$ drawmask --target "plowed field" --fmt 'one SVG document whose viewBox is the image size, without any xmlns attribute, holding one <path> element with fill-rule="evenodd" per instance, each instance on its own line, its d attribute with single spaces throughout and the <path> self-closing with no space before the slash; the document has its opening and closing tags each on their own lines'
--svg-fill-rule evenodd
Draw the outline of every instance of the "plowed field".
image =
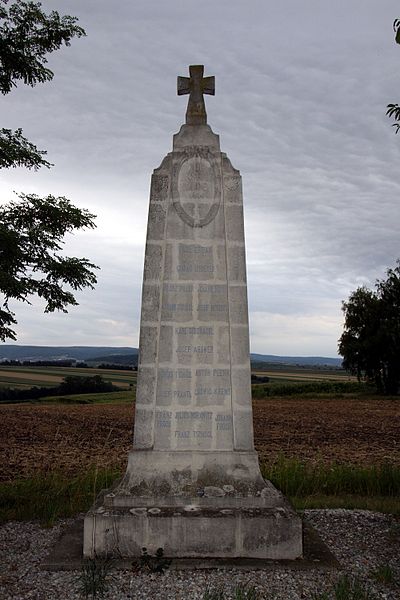
<svg viewBox="0 0 400 600">
<path fill-rule="evenodd" d="M 387 462 L 400 464 L 400 399 L 369 398 L 325 399 L 298 399 L 292 397 L 258 400 L 254 402 L 254 423 L 256 448 L 265 460 L 272 461 L 280 454 L 309 461 L 352 463 L 363 465 Z M 28 477 L 38 471 L 58 470 L 72 474 L 87 468 L 91 465 L 124 467 L 132 439 L 133 407 L 126 404 L 93 405 L 0 405 L 0 480 L 8 481 L 21 477 Z"/>
</svg>

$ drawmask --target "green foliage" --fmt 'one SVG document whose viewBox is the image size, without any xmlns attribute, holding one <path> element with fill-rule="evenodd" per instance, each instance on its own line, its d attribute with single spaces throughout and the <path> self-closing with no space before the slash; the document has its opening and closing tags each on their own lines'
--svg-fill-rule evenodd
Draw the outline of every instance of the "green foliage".
<svg viewBox="0 0 400 600">
<path fill-rule="evenodd" d="M 72 38 L 86 35 L 85 30 L 76 24 L 78 18 L 67 16 L 61 16 L 54 10 L 47 16 L 41 9 L 41 3 L 29 1 L 20 1 L 7 6 L 9 0 L 0 0 L 0 92 L 4 95 L 8 94 L 19 81 L 31 86 L 51 80 L 55 74 L 46 67 L 47 59 L 46 55 L 60 48 L 64 44 L 69 47 Z M 46 152 L 38 149 L 22 135 L 22 129 L 13 130 L 0 128 L 0 168 L 5 168 L 21 166 L 37 169 L 42 166 L 51 167 L 50 163 L 43 158 Z"/>
<path fill-rule="evenodd" d="M 113 562 L 110 557 L 96 557 L 92 558 L 88 558 L 83 561 L 80 577 L 79 578 L 82 595 L 87 599 L 91 598 L 93 600 L 98 596 L 103 596 L 107 589 L 107 585 L 109 576 L 109 572 L 112 566 Z"/>
<path fill-rule="evenodd" d="M 354 382 L 322 381 L 324 382 L 296 383 L 279 384 L 272 383 L 264 385 L 258 385 L 252 386 L 252 398 L 258 398 L 284 396 L 289 396 L 307 394 L 335 394 L 358 393 L 362 393 L 367 391 L 366 384 Z"/>
<path fill-rule="evenodd" d="M 35 386 L 31 388 L 25 389 L 0 388 L 0 403 L 14 403 L 41 399 L 46 397 L 65 396 L 66 394 L 79 395 L 77 398 L 69 399 L 64 397 L 64 403 L 85 404 L 92 403 L 97 394 L 104 393 L 112 393 L 120 391 L 122 389 L 105 380 L 100 375 L 88 376 L 71 376 L 65 377 L 59 386 L 55 387 L 39 387 Z M 85 394 L 94 394 L 90 400 L 85 398 Z"/>
<path fill-rule="evenodd" d="M 382 584 L 389 585 L 394 582 L 394 574 L 392 569 L 389 564 L 379 565 L 379 567 L 371 573 L 372 577 L 377 581 Z"/>
<path fill-rule="evenodd" d="M 400 19 L 395 19 L 395 20 L 393 24 L 393 29 L 395 33 L 395 39 L 396 43 L 400 44 Z"/>
<path fill-rule="evenodd" d="M 358 579 L 351 577 L 347 575 L 343 575 L 334 586 L 334 596 L 335 600 L 373 600 L 374 596 L 368 591 Z"/>
<path fill-rule="evenodd" d="M 132 404 L 135 397 L 134 390 L 130 389 L 131 390 L 109 392 L 105 393 L 98 393 L 90 394 L 92 393 L 78 394 L 70 394 L 67 396 L 56 396 L 46 397 L 44 400 L 45 403 L 66 404 L 118 404 L 127 403 Z"/>
<path fill-rule="evenodd" d="M 14 132 L 12 130 L 2 128 L 0 131 L 0 168 L 19 167 L 23 166 L 29 169 L 32 168 L 36 170 L 43 165 L 48 168 L 52 165 L 42 157 L 48 152 L 39 150 L 36 146 L 25 138 L 22 134 L 21 127 Z"/>
<path fill-rule="evenodd" d="M 206 589 L 203 595 L 203 600 L 225 600 L 225 595 L 223 587 L 219 587 L 214 589 L 208 588 Z"/>
<path fill-rule="evenodd" d="M 328 465 L 306 466 L 301 462 L 282 458 L 271 466 L 262 465 L 263 476 L 268 478 L 290 498 L 296 508 L 365 508 L 384 512 L 400 514 L 399 494 L 400 490 L 400 469 L 395 467 L 373 467 L 365 468 Z M 12 520 L 20 521 L 37 519 L 50 526 L 57 518 L 74 516 L 89 509 L 100 490 L 109 488 L 122 475 L 118 468 L 100 469 L 93 467 L 73 476 L 59 472 L 47 473 L 39 473 L 33 477 L 26 479 L 0 483 L 0 523 Z M 397 539 L 398 530 L 391 533 Z M 344 494 L 354 494 L 349 497 Z"/>
<path fill-rule="evenodd" d="M 254 586 L 248 586 L 240 584 L 240 585 L 236 586 L 234 593 L 234 600 L 261 600 L 261 596 Z"/>
<path fill-rule="evenodd" d="M 397 104 L 388 104 L 386 114 L 389 117 L 393 117 L 396 121 L 400 121 L 400 106 Z M 400 19 L 395 19 L 393 25 L 393 29 L 395 33 L 395 40 L 397 44 L 400 44 Z M 392 126 L 395 127 L 395 133 L 398 134 L 400 127 L 400 123 L 395 122 Z"/>
<path fill-rule="evenodd" d="M 400 106 L 397 104 L 388 104 L 387 107 L 386 115 L 389 117 L 393 117 L 396 121 L 400 121 Z M 400 125 L 399 123 L 395 123 L 391 126 L 396 128 L 395 134 L 399 133 Z"/>
<path fill-rule="evenodd" d="M 40 2 L 24 1 L 19 1 L 7 7 L 8 0 L 0 0 L 0 91 L 4 94 L 8 94 L 20 79 L 25 84 L 32 86 L 51 80 L 55 74 L 45 66 L 47 62 L 46 55 L 60 48 L 64 44 L 69 47 L 72 38 L 86 35 L 84 29 L 76 24 L 78 19 L 67 15 L 60 17 L 59 13 L 53 10 L 48 16 L 42 11 Z"/>
<path fill-rule="evenodd" d="M 339 352 L 343 357 L 343 366 L 360 380 L 364 378 L 374 382 L 381 393 L 394 395 L 398 393 L 400 382 L 400 364 L 398 358 L 400 354 L 400 261 L 397 261 L 397 267 L 387 270 L 387 278 L 376 283 L 376 291 L 372 291 L 364 287 L 359 288 L 351 294 L 347 302 L 343 302 L 343 311 L 345 316 L 344 331 L 339 341 Z"/>
<path fill-rule="evenodd" d="M 58 388 L 61 395 L 79 393 L 97 393 L 118 391 L 118 388 L 111 383 L 104 381 L 100 375 L 96 375 L 92 377 L 88 376 L 84 377 L 80 376 L 66 376 Z"/>
<path fill-rule="evenodd" d="M 359 580 L 346 574 L 341 576 L 331 590 L 320 593 L 315 593 L 311 596 L 311 600 L 374 600 L 375 596 L 370 592 L 367 589 Z"/>
<path fill-rule="evenodd" d="M 63 286 L 78 290 L 88 287 L 93 289 L 96 279 L 92 269 L 99 268 L 86 258 L 62 257 L 59 253 L 63 244 L 63 238 L 66 233 L 85 228 L 94 228 L 94 216 L 86 210 L 75 207 L 66 198 L 50 196 L 42 199 L 33 194 L 29 195 L 19 194 L 20 202 L 13 201 L 0 207 L 0 290 L 4 295 L 4 301 L 0 311 L 0 341 L 7 338 L 16 339 L 15 331 L 9 326 L 17 324 L 15 316 L 9 309 L 9 300 L 13 299 L 30 303 L 28 298 L 35 294 L 46 301 L 45 312 L 52 312 L 56 310 L 67 312 L 66 306 L 78 304 L 73 294 Z"/>
<path fill-rule="evenodd" d="M 327 465 L 323 463 L 311 464 L 305 463 L 295 458 L 291 459 L 280 456 L 277 461 L 269 465 L 261 465 L 261 470 L 264 478 L 268 479 L 286 495 L 292 497 L 302 497 L 323 494 L 337 496 L 352 494 L 368 497 L 379 496 L 396 497 L 400 495 L 400 466 L 385 464 L 377 466 L 360 466 L 345 464 L 335 464 Z"/>
<path fill-rule="evenodd" d="M 88 510 L 101 490 L 109 488 L 121 475 L 120 471 L 116 469 L 105 469 L 99 470 L 94 467 L 74 476 L 70 476 L 60 472 L 46 473 L 39 473 L 32 478 L 0 483 L 0 523 L 12 520 L 22 521 L 37 519 L 46 525 L 52 525 L 56 519 L 63 517 L 71 517 Z"/>
<path fill-rule="evenodd" d="M 94 216 L 71 205 L 67 199 L 50 196 L 42 199 L 34 195 L 20 194 L 20 203 L 12 202 L 0 209 L 0 292 L 4 294 L 4 301 L 0 309 L 0 340 L 17 339 L 13 327 L 17 322 L 8 305 L 10 298 L 27 302 L 30 295 L 37 295 L 46 301 L 45 312 L 66 311 L 67 306 L 77 304 L 74 295 L 62 286 L 66 285 L 75 290 L 91 287 L 97 282 L 92 270 L 97 267 L 84 258 L 62 257 L 57 253 L 61 247 L 61 240 L 65 233 L 86 227 L 94 228 Z M 48 16 L 42 11 L 40 2 L 21 1 L 8 5 L 8 0 L 0 0 L 0 92 L 7 95 L 19 81 L 31 86 L 51 80 L 54 74 L 46 66 L 48 54 L 60 48 L 64 44 L 69 47 L 72 38 L 85 35 L 84 29 L 77 25 L 75 17 L 61 16 L 54 10 Z M 15 131 L 0 128 L 0 169 L 20 166 L 36 169 L 42 166 L 51 167 L 50 163 L 44 159 L 45 151 L 39 149 L 24 137 L 20 128 Z"/>
</svg>

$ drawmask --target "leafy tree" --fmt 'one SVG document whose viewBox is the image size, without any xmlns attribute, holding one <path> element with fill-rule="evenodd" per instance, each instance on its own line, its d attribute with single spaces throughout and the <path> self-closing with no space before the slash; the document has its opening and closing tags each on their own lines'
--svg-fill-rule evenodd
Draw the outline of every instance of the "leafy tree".
<svg viewBox="0 0 400 600">
<path fill-rule="evenodd" d="M 392 126 L 396 129 L 395 133 L 398 134 L 400 127 L 400 107 L 397 103 L 395 104 L 388 104 L 387 107 L 386 115 L 394 118 L 396 122 Z M 395 33 L 395 39 L 396 43 L 400 44 L 400 19 L 396 19 L 393 24 L 393 28 Z"/>
<path fill-rule="evenodd" d="M 33 194 L 18 194 L 19 200 L 0 206 L 0 291 L 4 297 L 0 310 L 0 340 L 17 338 L 11 326 L 16 324 L 15 314 L 9 309 L 9 301 L 13 299 L 28 302 L 31 296 L 36 295 L 46 300 L 45 312 L 60 310 L 66 313 L 66 306 L 78 304 L 71 291 L 65 289 L 79 290 L 85 287 L 92 288 L 97 281 L 92 269 L 98 268 L 85 258 L 65 257 L 60 256 L 64 235 L 75 230 L 94 227 L 94 215 L 83 209 L 76 208 L 64 197 L 48 196 L 42 199 Z M 69 47 L 72 38 L 84 36 L 86 32 L 78 25 L 75 17 L 61 16 L 54 10 L 48 16 L 42 11 L 40 2 L 21 1 L 8 5 L 8 0 L 0 0 L 0 90 L 3 95 L 8 94 L 20 81 L 31 86 L 51 80 L 55 74 L 45 66 L 47 62 L 46 55 L 60 48 L 64 44 Z M 50 163 L 44 158 L 46 151 L 40 150 L 23 136 L 22 129 L 13 130 L 1 128 L 0 133 L 0 168 L 23 167 L 36 170 L 42 166 L 51 167 Z"/>
<path fill-rule="evenodd" d="M 60 48 L 62 44 L 69 46 L 72 38 L 86 35 L 85 30 L 76 24 L 78 18 L 69 16 L 61 16 L 54 10 L 47 16 L 41 9 L 41 3 L 29 1 L 19 1 L 7 8 L 8 0 L 0 0 L 0 90 L 3 95 L 7 94 L 16 86 L 18 81 L 31 86 L 51 80 L 55 74 L 46 66 L 47 60 L 46 55 Z M 0 129 L 0 167 L 19 166 L 25 166 L 29 168 L 36 168 L 50 165 L 43 157 L 47 152 L 37 150 L 36 146 L 24 138 L 20 128 L 14 132 L 8 129 Z"/>
<path fill-rule="evenodd" d="M 4 295 L 4 301 L 0 313 L 0 337 L 3 341 L 7 338 L 16 339 L 15 332 L 9 326 L 17 323 L 15 316 L 9 309 L 9 300 L 14 299 L 30 303 L 28 298 L 34 294 L 46 300 L 45 312 L 52 312 L 56 310 L 67 312 L 66 306 L 78 304 L 72 293 L 62 286 L 67 285 L 74 290 L 80 290 L 87 286 L 93 289 L 96 279 L 92 270 L 97 267 L 85 258 L 63 257 L 59 255 L 65 234 L 77 229 L 94 227 L 94 215 L 85 210 L 74 207 L 66 198 L 49 196 L 43 199 L 33 195 L 19 194 L 19 200 L 0 207 L 0 290 Z"/>
<path fill-rule="evenodd" d="M 343 311 L 345 316 L 344 331 L 339 341 L 339 352 L 343 357 L 343 366 L 360 379 L 374 381 L 379 391 L 388 394 L 398 394 L 400 384 L 400 261 L 397 261 L 397 267 L 387 270 L 387 279 L 376 281 L 375 292 L 364 287 L 360 287 L 351 294 L 347 302 L 343 302 Z"/>
</svg>

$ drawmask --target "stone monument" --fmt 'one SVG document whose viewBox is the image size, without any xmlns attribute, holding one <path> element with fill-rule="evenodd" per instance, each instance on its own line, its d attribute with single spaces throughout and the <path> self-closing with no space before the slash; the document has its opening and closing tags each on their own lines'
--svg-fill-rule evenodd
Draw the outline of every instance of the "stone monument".
<svg viewBox="0 0 400 600">
<path fill-rule="evenodd" d="M 150 554 L 162 547 L 167 557 L 296 559 L 302 555 L 302 522 L 281 493 L 261 477 L 253 440 L 246 272 L 241 177 L 220 148 L 219 137 L 208 126 L 203 94 L 215 94 L 214 77 L 203 77 L 203 66 L 190 66 L 190 78 L 178 77 L 178 94 L 189 94 L 186 122 L 173 139 L 173 151 L 167 155 L 152 176 L 144 270 L 134 440 L 125 476 L 115 488 L 103 493 L 84 520 L 84 556 L 111 554 L 122 557 L 139 557 L 144 546 Z"/>
</svg>

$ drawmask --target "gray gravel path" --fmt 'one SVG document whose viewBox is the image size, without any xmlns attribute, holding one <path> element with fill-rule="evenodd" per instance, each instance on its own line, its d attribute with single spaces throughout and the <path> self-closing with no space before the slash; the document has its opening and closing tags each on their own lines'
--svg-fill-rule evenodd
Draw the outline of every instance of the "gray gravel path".
<svg viewBox="0 0 400 600">
<path fill-rule="evenodd" d="M 358 578 L 374 599 L 400 600 L 400 520 L 388 515 L 368 511 L 340 510 L 306 510 L 304 515 L 318 531 L 342 565 L 341 571 L 323 571 L 316 569 L 300 571 L 279 567 L 267 570 L 248 571 L 230 570 L 196 571 L 168 571 L 160 575 L 122 571 L 112 571 L 105 600 L 202 600 L 206 589 L 215 589 L 221 586 L 225 591 L 224 600 L 234 598 L 234 589 L 239 583 L 254 586 L 260 593 L 259 598 L 264 600 L 314 600 L 325 591 L 330 592 L 335 582 L 345 573 Z M 9 523 L 0 527 L 0 600 L 77 600 L 82 598 L 80 591 L 79 572 L 45 572 L 40 569 L 40 564 L 68 521 L 60 521 L 54 528 L 46 529 L 35 523 Z M 390 565 L 394 576 L 394 583 L 389 585 L 376 582 L 372 574 L 381 565 Z"/>
</svg>

